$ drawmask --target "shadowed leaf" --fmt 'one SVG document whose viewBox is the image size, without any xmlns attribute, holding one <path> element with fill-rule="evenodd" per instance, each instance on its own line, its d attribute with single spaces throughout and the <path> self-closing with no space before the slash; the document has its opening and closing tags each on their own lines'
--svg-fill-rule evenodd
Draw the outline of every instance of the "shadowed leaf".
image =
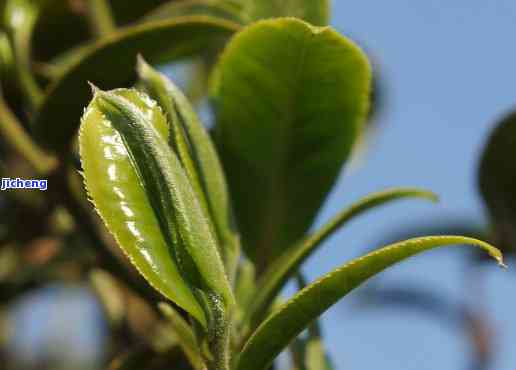
<svg viewBox="0 0 516 370">
<path fill-rule="evenodd" d="M 215 69 L 212 88 L 217 120 L 214 135 L 225 168 L 233 198 L 239 228 L 247 254 L 256 264 L 259 271 L 305 233 L 332 186 L 355 141 L 367 111 L 370 82 L 370 68 L 366 57 L 357 46 L 330 28 L 315 28 L 302 21 L 288 18 L 256 22 L 236 35 L 229 44 Z"/>
<path fill-rule="evenodd" d="M 34 123 L 34 130 L 41 143 L 55 150 L 61 151 L 67 148 L 76 132 L 83 107 L 88 103 L 90 93 L 86 81 L 90 81 L 106 88 L 113 88 L 126 85 L 136 79 L 133 62 L 139 52 L 149 60 L 156 63 L 168 62 L 191 56 L 202 51 L 220 37 L 226 37 L 239 28 L 232 23 L 201 17 L 190 17 L 179 20 L 164 21 L 148 23 L 117 31 L 112 35 L 81 49 L 79 55 L 75 55 L 71 64 L 59 79 L 52 84 Z"/>
<path fill-rule="evenodd" d="M 516 162 L 514 158 L 516 147 L 516 112 L 505 117 L 493 131 L 486 145 L 481 159 L 478 177 L 480 190 L 487 207 L 493 225 L 495 240 L 503 250 L 511 253 L 516 250 Z"/>
</svg>

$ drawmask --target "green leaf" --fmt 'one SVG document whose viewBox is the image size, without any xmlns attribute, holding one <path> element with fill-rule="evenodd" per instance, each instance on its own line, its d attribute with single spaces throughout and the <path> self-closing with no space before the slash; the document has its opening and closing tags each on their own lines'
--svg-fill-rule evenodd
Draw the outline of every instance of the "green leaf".
<svg viewBox="0 0 516 370">
<path fill-rule="evenodd" d="M 15 63 L 13 51 L 7 33 L 0 31 L 0 81 L 4 87 L 6 85 L 10 86 L 14 85 L 15 81 L 14 74 L 15 76 Z"/>
<path fill-rule="evenodd" d="M 234 323 L 233 327 L 234 339 L 234 343 L 242 345 L 245 335 L 248 330 L 246 330 L 247 310 L 256 293 L 256 275 L 254 266 L 247 258 L 243 257 L 238 267 L 235 283 L 235 296 L 237 304 L 237 308 L 233 319 Z"/>
<path fill-rule="evenodd" d="M 239 23 L 243 23 L 238 8 L 226 0 L 185 0 L 183 1 L 173 1 L 166 3 L 161 6 L 156 8 L 144 17 L 144 21 L 149 20 L 156 20 L 173 18 L 185 16 L 200 15 L 204 15 L 222 19 L 230 20 Z"/>
<path fill-rule="evenodd" d="M 492 241 L 491 230 L 488 230 L 485 225 L 469 218 L 448 218 L 438 217 L 440 218 L 426 220 L 408 224 L 403 227 L 399 227 L 386 234 L 381 235 L 378 244 L 388 244 L 400 240 L 428 235 L 461 235 L 483 240 L 489 240 L 496 244 L 499 249 L 506 254 L 507 250 L 506 251 L 499 241 Z M 490 262 L 490 259 L 484 254 L 474 250 L 471 254 L 472 262 Z"/>
<path fill-rule="evenodd" d="M 513 159 L 516 146 L 516 111 L 504 118 L 493 131 L 489 138 L 481 158 L 479 173 L 479 184 L 481 193 L 488 209 L 495 235 L 495 240 L 504 251 L 514 253 L 516 244 L 516 163 Z"/>
<path fill-rule="evenodd" d="M 31 48 L 33 31 L 40 12 L 40 6 L 42 5 L 35 1 L 23 0 L 7 0 L 5 6 L 4 22 L 11 40 L 13 47 L 17 78 L 19 85 L 32 109 L 37 108 L 42 99 L 42 92 L 31 72 Z"/>
<path fill-rule="evenodd" d="M 147 194 L 151 205 L 156 215 L 167 244 L 172 247 L 174 256 L 182 274 L 189 284 L 205 293 L 212 300 L 219 302 L 221 297 L 223 305 L 227 310 L 234 305 L 234 298 L 218 250 L 217 243 L 204 213 L 177 156 L 169 146 L 167 140 L 161 132 L 156 129 L 144 111 L 130 101 L 114 93 L 96 91 L 95 103 L 115 129 L 120 134 Z"/>
<path fill-rule="evenodd" d="M 320 337 L 312 338 L 307 340 L 305 351 L 305 360 L 306 368 L 310 370 L 331 370 L 333 369 L 330 358 L 326 354 L 322 341 Z"/>
<path fill-rule="evenodd" d="M 400 261 L 427 250 L 453 244 L 469 244 L 483 249 L 503 266 L 502 256 L 499 250 L 484 242 L 475 239 L 457 236 L 434 236 L 407 240 L 387 246 L 352 261 L 322 277 L 298 293 L 267 318 L 254 333 L 246 344 L 239 357 L 236 369 L 241 370 L 261 370 L 266 369 L 281 351 L 315 319 L 348 293 L 371 277 Z"/>
<path fill-rule="evenodd" d="M 97 94 L 86 110 L 81 126 L 80 149 L 86 187 L 100 215 L 117 240 L 120 246 L 143 275 L 157 290 L 194 316 L 198 320 L 206 326 L 206 319 L 190 288 L 191 280 L 186 284 L 182 278 L 192 258 L 198 262 L 204 258 L 210 258 L 214 273 L 220 272 L 217 268 L 217 255 L 213 255 L 213 241 L 209 240 L 204 246 L 204 251 L 191 253 L 196 243 L 203 242 L 211 235 L 188 216 L 200 211 L 177 160 L 166 142 L 169 134 L 166 119 L 153 101 L 148 97 L 130 90 L 118 90 L 110 93 Z M 116 110 L 115 106 L 101 109 L 99 96 L 107 96 L 129 112 Z M 143 144 L 137 141 L 142 133 L 148 133 L 148 141 Z M 184 227 L 190 227 L 192 236 L 184 235 Z M 221 281 L 205 283 L 219 286 Z M 159 160 L 155 158 L 156 154 L 163 155 Z M 181 201 L 183 209 L 176 209 Z M 167 202 L 168 208 L 164 208 L 162 202 Z M 178 255 L 182 258 L 178 267 Z"/>
<path fill-rule="evenodd" d="M 186 17 L 179 20 L 163 21 L 148 23 L 119 30 L 109 37 L 81 49 L 79 57 L 75 56 L 64 74 L 52 84 L 34 123 L 34 130 L 41 143 L 57 151 L 66 150 L 78 127 L 83 108 L 89 100 L 90 94 L 86 81 L 90 81 L 106 88 L 116 88 L 135 80 L 136 76 L 132 62 L 139 52 L 149 60 L 156 63 L 169 62 L 197 54 L 221 37 L 226 37 L 238 29 L 237 25 L 227 21 L 219 21 L 203 17 Z"/>
<path fill-rule="evenodd" d="M 5 32 L 0 31 L 0 80 L 2 84 L 6 83 L 11 83 L 13 77 L 15 65 L 13 51 L 10 44 L 8 36 Z"/>
<path fill-rule="evenodd" d="M 320 229 L 300 242 L 295 244 L 291 247 L 271 265 L 263 274 L 258 282 L 257 293 L 247 310 L 251 324 L 251 328 L 255 328 L 263 319 L 267 313 L 270 305 L 289 279 L 293 276 L 307 258 L 314 253 L 323 242 L 336 231 L 345 225 L 351 220 L 369 210 L 395 200 L 416 197 L 436 201 L 436 197 L 433 193 L 419 189 L 409 188 L 395 188 L 368 195 L 345 209 L 334 217 Z"/>
<path fill-rule="evenodd" d="M 247 259 L 243 258 L 239 266 L 238 271 L 236 282 L 235 291 L 235 295 L 239 304 L 243 307 L 247 307 L 248 303 L 253 299 L 256 292 L 255 273 L 255 269 L 253 264 Z"/>
<path fill-rule="evenodd" d="M 147 191 L 140 183 L 137 171 L 124 144 L 120 135 L 97 107 L 94 100 L 86 110 L 82 120 L 80 135 L 80 151 L 86 188 L 98 212 L 124 252 L 139 271 L 152 286 L 166 297 L 188 312 L 206 326 L 206 320 L 201 307 L 193 295 L 189 287 L 183 280 L 169 248 L 162 234 L 157 216 L 152 208 Z M 153 118 L 153 125 L 164 137 L 168 137 L 168 127 L 164 116 L 156 105 L 142 95 L 129 90 L 118 90 L 117 94 L 124 96 L 142 109 L 146 106 L 145 112 Z"/>
<path fill-rule="evenodd" d="M 302 339 L 296 348 L 302 358 L 297 360 L 302 360 L 301 367 L 307 370 L 328 370 L 332 369 L 331 360 L 326 353 L 321 336 L 321 330 L 317 319 L 312 322 L 308 328 L 308 334 L 306 339 Z M 306 280 L 299 272 L 296 276 L 297 283 L 300 291 L 307 286 Z"/>
<path fill-rule="evenodd" d="M 229 43 L 214 72 L 213 94 L 217 117 L 217 124 L 214 135 L 228 178 L 238 223 L 246 253 L 257 265 L 258 271 L 282 253 L 284 249 L 300 238 L 309 227 L 341 169 L 361 128 L 367 110 L 370 80 L 370 67 L 366 57 L 357 46 L 330 28 L 317 28 L 297 19 L 278 19 L 257 22 L 242 31 Z"/>
<path fill-rule="evenodd" d="M 220 252 L 226 267 L 227 274 L 232 280 L 238 263 L 240 249 L 239 238 L 234 226 L 234 219 L 225 178 L 217 153 L 209 136 L 186 97 L 167 77 L 159 73 L 139 58 L 138 69 L 140 80 L 145 90 L 163 109 L 172 128 L 172 134 L 170 139 L 201 204 L 207 216 L 209 216 L 220 246 Z"/>
<path fill-rule="evenodd" d="M 188 324 L 177 312 L 177 311 L 168 304 L 164 303 L 159 303 L 158 306 L 163 315 L 169 320 L 178 338 L 178 342 L 194 369 L 199 370 L 204 370 L 205 368 L 201 355 L 193 330 Z"/>
<path fill-rule="evenodd" d="M 263 0 L 255 1 L 251 0 L 246 2 L 244 9 L 244 18 L 253 21 L 261 19 L 283 17 L 295 17 L 306 21 L 317 26 L 325 26 L 329 23 L 330 11 L 330 0 Z"/>
</svg>

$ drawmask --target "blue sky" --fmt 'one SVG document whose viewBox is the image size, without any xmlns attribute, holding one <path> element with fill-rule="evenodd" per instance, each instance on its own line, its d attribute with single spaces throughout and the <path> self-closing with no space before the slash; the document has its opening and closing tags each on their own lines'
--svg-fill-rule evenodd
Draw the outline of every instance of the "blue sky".
<svg viewBox="0 0 516 370">
<path fill-rule="evenodd" d="M 425 187 L 437 192 L 442 200 L 437 206 L 419 201 L 407 201 L 383 208 L 356 221 L 337 235 L 309 261 L 305 271 L 312 279 L 379 244 L 386 235 L 418 223 L 460 219 L 472 220 L 478 223 L 486 222 L 483 206 L 476 189 L 476 172 L 478 159 L 488 133 L 498 119 L 516 105 L 516 76 L 513 72 L 516 61 L 513 39 L 516 32 L 516 3 L 509 1 L 416 1 L 400 0 L 385 2 L 363 0 L 359 1 L 334 1 L 333 27 L 362 45 L 376 64 L 375 72 L 381 76 L 385 94 L 378 130 L 373 136 L 359 166 L 345 170 L 321 214 L 317 224 L 322 223 L 342 207 L 368 192 L 396 185 Z M 466 369 L 469 350 L 468 343 L 461 334 L 434 319 L 406 311 L 362 310 L 358 308 L 353 293 L 324 315 L 323 323 L 331 353 L 338 369 Z M 465 286 L 477 283 L 465 281 L 466 253 L 460 250 L 439 250 L 415 258 L 389 270 L 373 281 L 378 283 L 407 281 L 430 287 L 457 301 L 467 299 L 490 313 L 490 321 L 498 335 L 496 369 L 512 369 L 516 363 L 516 354 L 511 348 L 516 340 L 516 329 L 514 283 L 514 272 L 499 270 L 495 264 L 482 270 L 485 291 L 474 301 L 465 292 Z"/>
</svg>

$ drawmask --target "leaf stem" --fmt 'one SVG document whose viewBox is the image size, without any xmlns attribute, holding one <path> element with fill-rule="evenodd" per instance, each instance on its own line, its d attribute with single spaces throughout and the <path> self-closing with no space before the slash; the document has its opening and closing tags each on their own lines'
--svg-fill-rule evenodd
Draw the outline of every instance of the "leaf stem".
<svg viewBox="0 0 516 370">
<path fill-rule="evenodd" d="M 42 90 L 31 71 L 31 45 L 33 32 L 39 13 L 39 8 L 36 6 L 30 6 L 25 9 L 14 6 L 6 13 L 11 13 L 8 36 L 12 47 L 13 53 L 16 76 L 18 84 L 28 104 L 32 111 L 36 110 L 42 101 L 44 96 Z M 23 14 L 22 21 L 17 21 L 17 17 L 12 14 Z"/>
<path fill-rule="evenodd" d="M 92 28 L 94 32 L 97 37 L 102 37 L 111 34 L 116 28 L 115 22 L 110 6 L 106 0 L 90 0 L 88 3 L 89 18 Z"/>
<path fill-rule="evenodd" d="M 208 341 L 211 357 L 212 358 L 206 359 L 207 367 L 208 370 L 230 370 L 230 357 L 229 353 L 230 337 L 230 324 L 224 304 L 220 296 L 212 293 L 207 295 L 207 299 L 211 314 L 211 319 L 208 336 Z"/>
<path fill-rule="evenodd" d="M 56 158 L 44 152 L 30 137 L 24 129 L 19 121 L 9 108 L 0 90 L 0 134 L 5 137 L 5 141 L 24 157 L 31 166 L 40 174 L 47 174 L 56 168 L 57 162 Z"/>
</svg>

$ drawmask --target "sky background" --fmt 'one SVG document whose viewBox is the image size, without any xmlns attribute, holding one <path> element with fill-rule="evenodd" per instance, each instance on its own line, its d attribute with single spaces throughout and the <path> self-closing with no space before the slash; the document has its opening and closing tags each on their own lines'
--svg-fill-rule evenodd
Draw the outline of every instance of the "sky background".
<svg viewBox="0 0 516 370">
<path fill-rule="evenodd" d="M 425 187 L 441 195 L 441 203 L 434 205 L 415 200 L 401 202 L 375 211 L 358 219 L 331 239 L 308 263 L 304 270 L 309 277 L 314 278 L 380 244 L 388 235 L 418 224 L 457 220 L 468 220 L 481 224 L 487 221 L 477 189 L 476 178 L 478 160 L 488 134 L 501 117 L 516 106 L 516 73 L 516 52 L 512 46 L 516 29 L 516 1 L 488 1 L 471 0 L 381 1 L 356 1 L 334 1 L 333 27 L 360 44 L 374 61 L 376 75 L 381 77 L 383 89 L 382 111 L 378 118 L 378 129 L 371 139 L 360 165 L 346 168 L 319 218 L 319 225 L 333 215 L 342 207 L 369 192 L 396 185 Z M 467 369 L 470 346 L 462 334 L 436 319 L 408 311 L 386 310 L 363 310 L 356 302 L 359 290 L 331 309 L 323 318 L 326 340 L 337 369 Z M 372 284 L 410 283 L 432 288 L 459 302 L 466 299 L 465 286 L 478 283 L 465 281 L 466 253 L 461 249 L 430 252 L 400 264 L 372 280 Z M 487 310 L 497 335 L 497 356 L 493 368 L 503 370 L 516 367 L 516 317 L 516 296 L 514 292 L 515 271 L 502 271 L 494 263 L 480 271 L 484 280 L 483 292 L 473 304 Z"/>
<path fill-rule="evenodd" d="M 398 202 L 361 217 L 333 237 L 305 266 L 304 271 L 311 280 L 381 244 L 389 235 L 420 225 L 466 220 L 479 224 L 487 222 L 476 184 L 477 163 L 488 133 L 502 116 L 516 106 L 516 85 L 514 36 L 516 32 L 516 2 L 503 0 L 351 1 L 334 1 L 333 27 L 360 44 L 374 61 L 376 75 L 381 76 L 382 106 L 378 119 L 378 127 L 359 162 L 346 168 L 320 215 L 317 227 L 345 206 L 370 192 L 394 186 L 416 186 L 431 189 L 440 195 L 441 202 L 435 205 L 416 200 Z M 355 369 L 454 370 L 467 368 L 470 348 L 466 337 L 442 320 L 403 310 L 366 309 L 357 303 L 362 288 L 349 295 L 326 314 L 322 321 L 326 342 L 337 370 Z M 430 288 L 457 302 L 470 301 L 475 308 L 487 310 L 497 336 L 495 370 L 513 370 L 516 365 L 516 317 L 515 272 L 498 269 L 494 263 L 480 270 L 481 279 L 466 282 L 467 253 L 460 249 L 429 252 L 388 270 L 369 284 L 389 285 L 403 283 Z M 85 295 L 70 303 L 68 288 L 51 287 L 39 298 L 40 308 L 35 309 L 36 301 L 26 298 L 31 310 L 18 309 L 15 318 L 19 324 L 34 327 L 28 320 L 34 320 L 36 311 L 47 318 L 52 314 L 65 320 L 61 325 L 70 337 L 77 335 L 78 323 L 98 318 L 99 310 L 88 303 L 77 309 L 77 300 L 90 300 Z M 19 349 L 44 343 L 43 332 L 57 333 L 54 329 L 41 325 L 28 339 L 17 335 L 11 345 Z M 82 331 L 81 351 L 102 336 L 102 327 L 97 330 Z M 465 291 L 467 286 L 477 288 L 481 280 L 483 292 L 474 299 Z M 61 341 L 59 349 L 68 354 L 74 341 Z M 72 315 L 62 316 L 56 310 L 67 311 Z"/>
</svg>

